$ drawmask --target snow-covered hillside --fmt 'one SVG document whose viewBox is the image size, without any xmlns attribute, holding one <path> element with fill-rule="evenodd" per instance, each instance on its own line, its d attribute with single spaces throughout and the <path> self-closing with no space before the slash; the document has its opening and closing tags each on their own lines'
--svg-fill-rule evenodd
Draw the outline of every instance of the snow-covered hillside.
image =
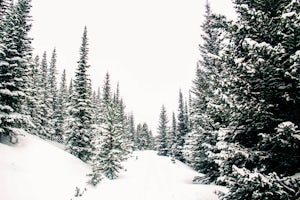
<svg viewBox="0 0 300 200">
<path fill-rule="evenodd" d="M 152 151 L 135 152 L 133 156 L 124 165 L 126 170 L 121 172 L 119 178 L 115 180 L 111 180 L 105 179 L 95 187 L 88 186 L 86 191 L 82 197 L 74 198 L 76 186 L 82 190 L 86 187 L 87 175 L 90 171 L 90 167 L 76 158 L 57 147 L 32 135 L 26 135 L 26 137 L 20 139 L 19 144 L 12 146 L 0 144 L 0 199 L 7 200 L 68 200 L 72 199 L 89 200 L 101 199 L 110 200 L 115 200 L 119 199 L 130 200 L 170 200 L 212 200 L 217 199 L 217 195 L 213 194 L 217 190 L 225 190 L 225 188 L 211 185 L 200 185 L 192 184 L 193 177 L 199 174 L 177 160 L 175 164 L 169 158 L 156 155 L 156 152 Z"/>
<path fill-rule="evenodd" d="M 83 187 L 87 179 L 86 174 L 90 172 L 90 167 L 75 157 L 65 152 L 57 147 L 42 140 L 35 136 L 30 135 L 26 135 L 26 137 L 20 137 L 19 144 L 10 146 L 0 143 L 0 200 L 69 200 L 74 195 L 76 187 Z"/>
</svg>

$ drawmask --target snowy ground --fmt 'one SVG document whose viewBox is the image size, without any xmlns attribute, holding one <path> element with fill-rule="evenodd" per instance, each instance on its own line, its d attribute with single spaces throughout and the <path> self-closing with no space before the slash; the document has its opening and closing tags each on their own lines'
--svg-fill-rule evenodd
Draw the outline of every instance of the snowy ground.
<svg viewBox="0 0 300 200">
<path fill-rule="evenodd" d="M 141 152 L 135 152 L 133 157 L 124 164 L 127 171 L 123 172 L 118 180 L 104 180 L 95 188 L 90 190 L 82 199 L 87 200 L 92 200 L 103 196 L 105 200 L 118 200 L 122 199 L 129 200 L 211 200 L 218 199 L 214 192 L 217 189 L 224 191 L 224 188 L 210 185 L 200 185 L 192 184 L 192 179 L 199 174 L 177 160 L 175 165 L 170 159 L 170 158 L 159 156 L 158 157 L 154 151 L 145 151 Z"/>
<path fill-rule="evenodd" d="M 28 135 L 25 138 L 21 139 L 19 144 L 15 146 L 10 146 L 0 143 L 0 199 L 7 200 L 71 200 L 94 200 L 98 199 L 113 200 L 122 199 L 127 200 L 213 200 L 218 198 L 214 193 L 217 190 L 225 191 L 225 188 L 211 185 L 200 185 L 192 184 L 191 179 L 199 174 L 180 162 L 172 163 L 170 158 L 159 156 L 153 151 L 135 152 L 132 158 L 124 163 L 126 170 L 120 173 L 120 177 L 115 180 L 111 180 L 105 179 L 95 187 L 88 186 L 86 191 L 82 197 L 74 198 L 75 188 L 78 186 L 81 190 L 86 187 L 87 176 L 85 175 L 90 172 L 90 167 L 76 158 L 70 155 L 59 148 L 34 136 Z"/>
<path fill-rule="evenodd" d="M 76 158 L 51 144 L 36 137 L 31 135 L 26 135 L 26 137 L 20 137 L 19 144 L 10 146 L 0 143 L 0 200 L 69 200 L 74 195 L 76 186 L 80 186 L 84 184 L 86 180 L 86 174 L 89 173 L 90 169 L 87 165 Z"/>
</svg>

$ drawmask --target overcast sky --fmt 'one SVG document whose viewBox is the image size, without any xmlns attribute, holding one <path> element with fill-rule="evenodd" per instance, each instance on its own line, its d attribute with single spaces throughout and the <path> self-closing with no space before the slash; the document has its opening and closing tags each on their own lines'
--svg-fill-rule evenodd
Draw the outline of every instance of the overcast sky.
<svg viewBox="0 0 300 200">
<path fill-rule="evenodd" d="M 149 124 L 152 130 L 156 133 L 161 106 L 165 103 L 170 118 L 173 111 L 177 112 L 178 106 L 178 92 L 180 87 L 187 98 L 188 91 L 191 87 L 191 83 L 195 76 L 196 63 L 199 58 L 198 44 L 200 43 L 201 25 L 203 21 L 205 0 L 32 0 L 33 8 L 32 7 L 33 25 L 31 35 L 34 39 L 33 43 L 34 53 L 42 56 L 43 51 L 47 51 L 49 60 L 54 46 L 57 50 L 58 60 L 57 66 L 59 75 L 58 81 L 60 81 L 60 75 L 63 69 L 67 69 L 68 79 L 73 78 L 79 56 L 79 49 L 84 26 L 87 26 L 89 42 L 89 60 L 91 77 L 94 90 L 103 85 L 103 80 L 106 72 L 110 73 L 113 86 L 120 82 L 120 91 L 126 105 L 126 111 L 134 113 L 136 122 L 145 122 Z M 234 11 L 230 0 L 210 0 L 211 7 L 214 12 L 225 14 L 232 19 Z"/>
</svg>

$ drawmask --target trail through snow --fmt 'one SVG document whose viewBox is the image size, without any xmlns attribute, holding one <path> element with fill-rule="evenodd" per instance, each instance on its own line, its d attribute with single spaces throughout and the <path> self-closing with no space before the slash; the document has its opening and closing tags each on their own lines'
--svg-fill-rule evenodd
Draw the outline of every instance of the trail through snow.
<svg viewBox="0 0 300 200">
<path fill-rule="evenodd" d="M 226 191 L 225 187 L 220 187 L 212 185 L 206 185 L 192 184 L 192 180 L 194 176 L 201 175 L 177 160 L 174 164 L 170 158 L 157 155 L 155 151 L 145 151 L 135 152 L 129 160 L 123 163 L 126 170 L 120 172 L 120 177 L 114 180 L 104 179 L 95 187 L 87 186 L 88 177 L 86 175 L 91 172 L 91 167 L 81 161 L 77 158 L 62 150 L 60 146 L 51 142 L 47 142 L 33 135 L 26 135 L 26 137 L 21 137 L 18 145 L 12 145 L 0 144 L 0 200 L 98 200 L 102 199 L 107 200 L 217 200 L 216 190 Z M 82 197 L 74 197 L 76 186 L 82 191 L 87 188 Z"/>
<path fill-rule="evenodd" d="M 134 152 L 134 156 L 130 160 L 125 163 L 125 167 L 127 170 L 121 173 L 119 178 L 115 180 L 104 179 L 96 188 L 91 189 L 84 195 L 82 199 L 87 200 L 93 200 L 102 197 L 106 200 L 118 200 L 122 199 L 129 200 L 211 200 L 218 199 L 214 192 L 217 190 L 225 191 L 225 188 L 212 185 L 202 185 L 192 184 L 192 180 L 194 176 L 198 176 L 201 175 L 177 160 L 174 165 L 170 158 L 156 155 L 156 151 L 144 151 L 140 152 Z"/>
</svg>

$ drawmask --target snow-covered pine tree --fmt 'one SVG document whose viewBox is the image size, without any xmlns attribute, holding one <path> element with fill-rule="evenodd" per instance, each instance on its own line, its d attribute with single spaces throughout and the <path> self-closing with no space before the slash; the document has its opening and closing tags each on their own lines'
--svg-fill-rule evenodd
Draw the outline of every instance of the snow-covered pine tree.
<svg viewBox="0 0 300 200">
<path fill-rule="evenodd" d="M 177 137 L 177 125 L 175 113 L 173 111 L 172 116 L 172 121 L 171 128 L 168 134 L 168 155 L 172 157 L 173 159 L 177 153 L 176 154 L 177 148 L 177 141 L 176 143 Z"/>
<path fill-rule="evenodd" d="M 83 32 L 82 43 L 80 49 L 80 57 L 78 62 L 78 66 L 76 71 L 74 83 L 74 98 L 72 102 L 72 116 L 73 118 L 71 126 L 71 132 L 68 136 L 68 141 L 67 148 L 70 152 L 72 154 L 84 161 L 90 160 L 92 155 L 92 144 L 91 144 L 93 137 L 91 129 L 91 118 L 92 114 L 91 107 L 91 91 L 90 82 L 87 71 L 89 67 L 88 62 L 88 47 L 87 28 L 85 27 Z"/>
<path fill-rule="evenodd" d="M 156 144 L 155 137 L 153 135 L 152 130 L 149 129 L 148 132 L 149 150 L 156 150 Z"/>
<path fill-rule="evenodd" d="M 66 120 L 65 118 L 66 126 L 64 139 L 64 143 L 67 144 L 71 134 L 72 134 L 72 129 L 74 122 L 73 112 L 74 110 L 73 108 L 75 104 L 74 103 L 74 98 L 75 98 L 73 85 L 73 81 L 71 78 L 67 92 L 66 107 Z"/>
<path fill-rule="evenodd" d="M 295 41 L 300 37 L 299 26 L 295 25 L 299 22 L 299 1 L 288 0 L 290 1 L 267 2 L 261 1 L 258 3 L 243 1 L 235 1 L 239 18 L 233 30 L 232 37 L 232 51 L 230 55 L 233 59 L 227 61 L 231 73 L 234 77 L 230 80 L 230 90 L 236 105 L 233 120 L 237 130 L 231 135 L 231 139 L 245 147 L 251 149 L 263 150 L 269 158 L 259 163 L 254 163 L 257 168 L 259 164 L 269 172 L 274 170 L 278 173 L 285 175 L 290 175 L 295 172 L 299 171 L 299 164 L 295 165 L 295 161 L 300 162 L 296 152 L 298 147 L 292 144 L 290 148 L 283 148 L 265 143 L 261 144 L 262 136 L 267 137 L 272 137 L 277 134 L 275 130 L 280 123 L 289 121 L 299 126 L 299 114 L 299 69 L 295 66 L 299 66 L 299 44 Z"/>
<path fill-rule="evenodd" d="M 136 133 L 134 138 L 136 149 L 137 150 L 142 150 L 140 139 L 140 134 L 142 129 L 142 125 L 140 122 L 136 127 Z"/>
<path fill-rule="evenodd" d="M 61 141 L 62 137 L 60 130 L 59 131 L 57 121 L 58 115 L 57 111 L 58 101 L 58 93 L 56 75 L 57 77 L 57 68 L 56 70 L 57 56 L 56 50 L 55 47 L 52 53 L 48 71 L 48 77 L 47 81 L 48 87 L 48 100 L 47 100 L 49 107 L 49 113 L 48 111 L 49 117 L 49 123 L 51 127 L 53 135 L 51 137 L 52 141 L 53 140 Z"/>
<path fill-rule="evenodd" d="M 179 92 L 179 104 L 177 120 L 178 120 L 177 129 L 177 136 L 176 143 L 177 141 L 176 147 L 177 145 L 177 150 L 175 156 L 175 158 L 183 162 L 185 162 L 184 156 L 183 155 L 185 140 L 185 138 L 188 132 L 188 126 L 186 122 L 187 122 L 185 114 L 184 104 L 183 100 L 183 96 L 181 90 Z"/>
<path fill-rule="evenodd" d="M 48 96 L 49 96 L 48 74 L 48 67 L 47 58 L 47 54 L 48 53 L 44 52 L 42 58 L 40 68 L 41 73 L 40 78 L 41 76 L 39 83 L 39 89 L 41 93 L 41 102 L 42 100 L 40 107 L 42 115 L 41 116 L 41 126 L 42 126 L 44 130 L 39 133 L 39 136 L 45 139 L 50 139 L 53 134 L 54 133 L 49 119 L 50 119 L 50 105 L 48 100 L 49 100 Z"/>
<path fill-rule="evenodd" d="M 218 176 L 218 165 L 211 156 L 219 150 L 215 148 L 217 141 L 217 132 L 220 125 L 224 123 L 225 119 L 223 114 L 224 110 L 223 109 L 221 81 L 222 76 L 221 57 L 220 57 L 223 39 L 222 36 L 222 29 L 220 29 L 220 22 L 223 18 L 223 17 L 215 15 L 211 12 L 210 6 L 207 1 L 206 7 L 205 18 L 202 28 L 203 33 L 201 35 L 203 43 L 200 47 L 201 58 L 198 64 L 196 72 L 196 77 L 193 83 L 191 105 L 191 111 L 192 131 L 188 136 L 188 141 L 186 144 L 186 156 L 190 165 L 196 170 L 200 172 L 205 173 L 207 177 L 203 180 L 210 182 L 215 180 Z"/>
<path fill-rule="evenodd" d="M 130 113 L 128 117 L 128 125 L 129 139 L 132 145 L 133 145 L 132 148 L 133 150 L 137 150 L 137 147 L 135 141 L 136 131 L 135 126 L 135 122 L 133 113 Z"/>
<path fill-rule="evenodd" d="M 10 5 L 12 4 L 11 0 L 0 0 L 0 38 L 4 37 L 3 36 L 4 23 L 5 19 L 7 16 L 9 9 Z"/>
<path fill-rule="evenodd" d="M 99 124 L 98 117 L 100 110 L 100 104 L 101 100 L 100 93 L 100 89 L 98 88 L 97 94 L 96 91 L 93 92 L 92 97 L 92 106 L 93 115 L 92 117 L 94 126 L 95 124 Z"/>
<path fill-rule="evenodd" d="M 133 144 L 130 139 L 130 137 L 128 129 L 128 122 L 127 117 L 125 113 L 125 105 L 120 95 L 119 83 L 118 82 L 116 93 L 115 93 L 113 102 L 115 107 L 116 107 L 117 117 L 116 124 L 117 130 L 121 136 L 121 144 L 120 148 L 122 152 L 120 156 L 122 161 L 127 159 L 130 153 L 132 152 Z"/>
<path fill-rule="evenodd" d="M 92 161 L 93 165 L 93 171 L 98 171 L 103 173 L 106 177 L 110 179 L 114 179 L 118 177 L 119 171 L 123 168 L 121 164 L 123 151 L 122 146 L 122 133 L 119 126 L 119 115 L 116 104 L 114 104 L 112 94 L 111 95 L 110 77 L 108 73 L 106 75 L 102 93 L 100 119 L 101 134 L 97 134 L 94 140 L 95 155 Z"/>
<path fill-rule="evenodd" d="M 0 100 L 1 104 L 0 109 L 1 114 L 0 119 L 1 122 L 0 131 L 1 136 L 9 137 L 11 142 L 17 142 L 17 136 L 23 132 L 24 132 L 28 123 L 28 117 L 25 116 L 25 108 L 26 88 L 28 83 L 29 63 L 31 56 L 32 49 L 31 46 L 31 40 L 28 36 L 31 27 L 30 20 L 30 0 L 19 0 L 15 6 L 12 2 L 9 7 L 5 19 L 1 23 L 3 26 L 1 31 L 0 46 L 0 73 L 1 77 L 0 92 Z"/>
<path fill-rule="evenodd" d="M 238 20 L 231 28 L 230 41 L 231 41 L 226 63 L 231 76 L 228 82 L 230 98 L 234 101 L 230 122 L 231 126 L 225 137 L 228 147 L 220 153 L 230 155 L 221 163 L 222 179 L 230 185 L 230 192 L 223 199 L 253 199 L 272 198 L 261 196 L 272 194 L 277 200 L 281 193 L 285 199 L 294 199 L 298 190 L 288 189 L 294 187 L 282 177 L 293 175 L 299 171 L 300 162 L 299 153 L 300 144 L 298 127 L 299 123 L 299 67 L 299 40 L 300 36 L 299 25 L 299 14 L 300 2 L 296 0 L 280 1 L 255 1 L 235 0 L 235 5 L 238 15 Z M 258 183 L 248 179 L 254 174 L 259 177 Z M 227 154 L 231 152 L 243 152 L 240 154 Z M 278 188 L 272 187 L 276 185 L 282 185 Z M 232 185 L 237 179 L 240 180 Z M 272 183 L 270 187 L 267 183 Z"/>
<path fill-rule="evenodd" d="M 168 142 L 168 138 L 167 138 L 169 130 L 168 123 L 169 122 L 168 119 L 166 110 L 164 104 L 161 109 L 159 120 L 158 133 L 158 142 L 157 147 L 158 155 L 167 156 L 169 152 L 167 151 L 169 150 L 168 147 L 169 146 Z"/>
<path fill-rule="evenodd" d="M 139 133 L 141 145 L 143 150 L 152 150 L 154 147 L 154 140 L 151 130 L 150 131 L 147 123 L 143 123 L 141 131 L 140 135 Z"/>
<path fill-rule="evenodd" d="M 7 13 L 7 9 L 9 5 L 9 1 L 7 0 L 0 0 L 0 12 L 1 10 L 0 15 L 1 19 L 4 19 Z"/>
<path fill-rule="evenodd" d="M 42 87 L 42 74 L 39 57 L 37 56 L 36 56 L 33 63 L 30 66 L 31 70 L 29 74 L 29 82 L 27 90 L 28 95 L 27 96 L 27 101 L 28 113 L 31 117 L 32 123 L 33 123 L 29 130 L 30 133 L 38 136 L 44 138 L 48 134 L 47 131 L 46 127 L 44 127 L 43 121 L 45 121 L 45 117 L 42 109 L 44 106 L 43 97 L 43 93 L 42 93 L 44 89 Z"/>
<path fill-rule="evenodd" d="M 66 82 L 66 70 L 63 70 L 63 72 L 61 78 L 59 90 L 57 98 L 56 117 L 56 127 L 57 135 L 60 139 L 59 142 L 63 143 L 65 136 L 66 138 L 65 130 L 66 132 L 66 127 L 67 109 L 67 102 L 68 94 Z"/>
<path fill-rule="evenodd" d="M 185 124 L 187 125 L 187 129 L 189 133 L 191 129 L 190 117 L 190 113 L 188 104 L 187 100 L 185 100 L 184 105 L 184 110 L 185 120 Z"/>
<path fill-rule="evenodd" d="M 137 149 L 140 150 L 150 150 L 154 149 L 154 139 L 152 133 L 149 129 L 147 123 L 142 123 L 144 124 L 139 123 L 137 126 L 136 133 L 135 141 L 137 146 Z"/>
</svg>

